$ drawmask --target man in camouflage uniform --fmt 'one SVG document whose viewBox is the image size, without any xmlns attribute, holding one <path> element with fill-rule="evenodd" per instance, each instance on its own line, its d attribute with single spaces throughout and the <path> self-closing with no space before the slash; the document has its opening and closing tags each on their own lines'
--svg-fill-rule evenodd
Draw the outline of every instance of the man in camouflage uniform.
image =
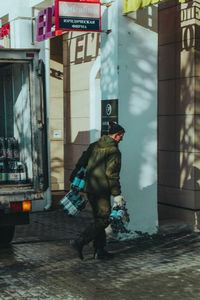
<svg viewBox="0 0 200 300">
<path fill-rule="evenodd" d="M 78 252 L 80 259 L 84 259 L 82 254 L 83 246 L 87 244 L 92 240 L 94 244 L 94 258 L 100 259 L 111 258 L 112 254 L 105 250 L 106 240 L 106 234 L 105 229 L 109 224 L 109 218 L 111 210 L 110 195 L 114 196 L 114 204 L 121 205 L 125 203 L 125 199 L 121 196 L 120 177 L 119 177 L 121 166 L 121 152 L 119 151 L 118 144 L 123 138 L 125 131 L 120 125 L 114 122 L 110 122 L 109 134 L 101 137 L 97 142 L 90 144 L 87 150 L 83 153 L 70 177 L 70 181 L 72 182 L 77 172 L 82 166 L 86 166 L 87 173 L 86 180 L 85 191 L 93 212 L 94 222 L 87 227 L 76 240 L 72 240 L 71 243 L 72 247 Z"/>
</svg>

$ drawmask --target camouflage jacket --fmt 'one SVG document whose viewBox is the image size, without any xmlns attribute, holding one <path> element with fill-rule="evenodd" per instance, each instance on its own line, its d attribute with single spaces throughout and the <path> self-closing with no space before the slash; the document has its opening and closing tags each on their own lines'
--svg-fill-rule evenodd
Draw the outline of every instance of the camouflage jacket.
<svg viewBox="0 0 200 300">
<path fill-rule="evenodd" d="M 121 160 L 121 153 L 118 148 L 118 143 L 110 137 L 104 134 L 97 142 L 91 144 L 86 151 L 84 151 L 82 155 L 78 161 L 75 168 L 72 173 L 70 177 L 71 183 L 77 172 L 82 166 L 86 167 L 87 172 L 86 179 L 85 191 L 92 194 L 103 195 L 107 196 L 111 195 L 115 196 L 121 194 L 120 178 Z"/>
</svg>

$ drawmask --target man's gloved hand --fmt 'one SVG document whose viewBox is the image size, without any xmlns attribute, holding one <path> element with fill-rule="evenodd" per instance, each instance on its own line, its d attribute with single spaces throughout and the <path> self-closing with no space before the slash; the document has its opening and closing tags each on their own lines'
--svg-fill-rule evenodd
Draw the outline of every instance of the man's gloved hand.
<svg viewBox="0 0 200 300">
<path fill-rule="evenodd" d="M 115 196 L 114 199 L 114 204 L 113 202 L 114 206 L 121 206 L 126 204 L 126 201 L 122 195 L 117 195 L 119 196 Z"/>
</svg>

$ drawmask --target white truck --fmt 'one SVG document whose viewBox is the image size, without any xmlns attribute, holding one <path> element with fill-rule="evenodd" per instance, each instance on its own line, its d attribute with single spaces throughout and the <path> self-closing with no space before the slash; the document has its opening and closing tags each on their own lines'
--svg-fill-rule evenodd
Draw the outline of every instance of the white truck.
<svg viewBox="0 0 200 300">
<path fill-rule="evenodd" d="M 47 191 L 49 187 L 48 176 L 47 137 L 46 107 L 45 102 L 44 65 L 39 58 L 39 49 L 6 49 L 2 48 L 0 51 L 0 243 L 9 243 L 13 238 L 16 225 L 29 223 L 29 214 L 33 211 L 43 210 L 47 207 L 49 199 L 47 201 Z"/>
</svg>

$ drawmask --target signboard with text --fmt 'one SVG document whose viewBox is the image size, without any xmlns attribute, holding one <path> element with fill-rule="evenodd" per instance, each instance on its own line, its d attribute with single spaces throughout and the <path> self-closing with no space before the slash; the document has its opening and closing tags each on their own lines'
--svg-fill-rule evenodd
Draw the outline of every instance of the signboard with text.
<svg viewBox="0 0 200 300">
<path fill-rule="evenodd" d="M 56 0 L 55 5 L 55 20 L 56 30 L 77 31 L 90 31 L 97 32 L 101 31 L 101 3 L 96 1 L 92 2 L 84 1 Z"/>
<path fill-rule="evenodd" d="M 118 121 L 118 100 L 116 99 L 112 99 L 114 100 L 103 100 L 101 101 L 102 105 L 101 104 L 102 116 L 102 124 L 101 133 L 102 135 L 107 134 L 108 134 L 109 126 L 109 121 L 119 122 Z"/>
</svg>

